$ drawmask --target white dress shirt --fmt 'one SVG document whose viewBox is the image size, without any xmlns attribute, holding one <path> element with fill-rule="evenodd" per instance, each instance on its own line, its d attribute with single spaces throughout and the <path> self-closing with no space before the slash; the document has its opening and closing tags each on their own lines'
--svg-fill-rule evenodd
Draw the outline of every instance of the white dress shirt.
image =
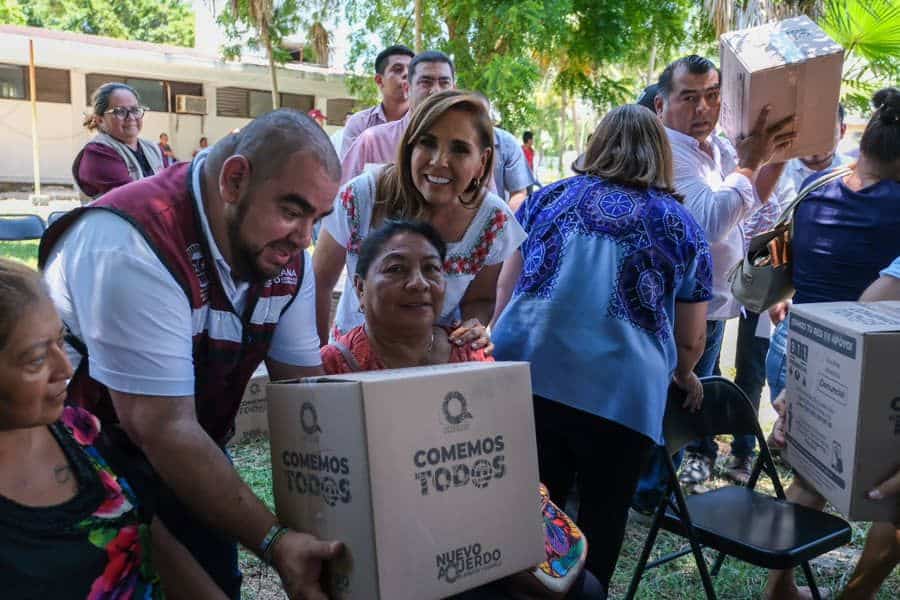
<svg viewBox="0 0 900 600">
<path fill-rule="evenodd" d="M 734 172 L 737 166 L 737 155 L 732 145 L 723 137 L 711 135 L 706 141 L 713 155 L 704 151 L 696 139 L 666 127 L 673 154 L 675 186 L 677 192 L 683 196 L 686 207 L 706 232 L 713 264 L 713 297 L 710 302 L 707 319 L 712 320 L 723 320 L 739 316 L 740 306 L 731 293 L 727 275 L 734 265 L 741 260 L 743 252 L 743 238 L 741 222 L 762 205 L 750 180 L 742 174 Z"/>
</svg>

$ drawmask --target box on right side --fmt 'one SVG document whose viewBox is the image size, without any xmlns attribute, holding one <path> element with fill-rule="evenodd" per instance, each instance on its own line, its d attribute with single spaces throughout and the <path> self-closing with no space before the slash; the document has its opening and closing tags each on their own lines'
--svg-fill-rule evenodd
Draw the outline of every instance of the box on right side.
<svg viewBox="0 0 900 600">
<path fill-rule="evenodd" d="M 844 302 L 794 305 L 790 315 L 787 364 L 788 369 L 786 419 L 787 457 L 792 467 L 848 519 L 859 521 L 894 521 L 900 518 L 900 497 L 876 501 L 866 498 L 867 492 L 887 479 L 900 467 L 900 301 L 870 303 Z"/>
</svg>

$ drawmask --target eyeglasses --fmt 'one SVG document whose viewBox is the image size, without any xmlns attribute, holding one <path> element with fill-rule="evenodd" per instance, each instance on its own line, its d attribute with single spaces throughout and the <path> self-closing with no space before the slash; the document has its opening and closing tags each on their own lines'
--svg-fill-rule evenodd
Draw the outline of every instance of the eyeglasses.
<svg viewBox="0 0 900 600">
<path fill-rule="evenodd" d="M 104 114 L 111 114 L 120 120 L 126 120 L 128 116 L 132 116 L 135 119 L 141 119 L 148 109 L 146 107 L 138 106 L 133 107 L 118 107 L 110 109 L 104 112 Z"/>
</svg>

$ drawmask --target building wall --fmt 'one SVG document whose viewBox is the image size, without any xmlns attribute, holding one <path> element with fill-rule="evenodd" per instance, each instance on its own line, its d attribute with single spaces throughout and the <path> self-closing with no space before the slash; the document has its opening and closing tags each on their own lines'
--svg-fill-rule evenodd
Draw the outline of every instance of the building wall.
<svg viewBox="0 0 900 600">
<path fill-rule="evenodd" d="M 244 126 L 249 119 L 216 116 L 216 88 L 230 86 L 261 90 L 271 89 L 269 69 L 263 65 L 223 63 L 214 56 L 201 54 L 194 50 L 125 42 L 120 47 L 96 45 L 84 42 L 91 37 L 67 35 L 65 39 L 34 39 L 36 65 L 70 70 L 71 104 L 37 102 L 37 115 L 41 178 L 43 184 L 72 184 L 71 164 L 78 151 L 93 135 L 82 127 L 83 115 L 89 112 L 85 76 L 89 73 L 100 73 L 202 84 L 209 114 L 202 116 L 148 111 L 144 116 L 142 137 L 156 142 L 161 132 L 167 132 L 178 159 L 189 159 L 202 136 L 208 137 L 211 145 L 234 129 Z M 0 152 L 0 182 L 33 182 L 31 120 L 30 101 L 0 99 L 0 146 L 6 151 Z M 278 81 L 280 92 L 315 95 L 316 107 L 325 112 L 328 98 L 349 98 L 342 76 L 323 68 L 278 68 Z M 0 63 L 28 65 L 28 36 L 8 32 L 19 28 L 0 26 Z M 337 128 L 328 126 L 329 133 Z"/>
</svg>

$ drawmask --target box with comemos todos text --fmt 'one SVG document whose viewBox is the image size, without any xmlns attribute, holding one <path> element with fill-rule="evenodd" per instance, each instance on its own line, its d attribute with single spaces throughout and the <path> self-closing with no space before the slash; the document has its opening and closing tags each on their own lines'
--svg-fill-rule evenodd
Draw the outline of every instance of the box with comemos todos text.
<svg viewBox="0 0 900 600">
<path fill-rule="evenodd" d="M 442 598 L 532 567 L 544 559 L 544 528 L 536 493 L 539 482 L 529 367 L 528 363 L 470 363 L 339 375 L 268 384 L 267 395 L 276 513 L 283 524 L 323 539 L 343 541 L 347 552 L 327 566 L 324 584 L 330 597 L 340 599 L 424 600 Z"/>
</svg>

